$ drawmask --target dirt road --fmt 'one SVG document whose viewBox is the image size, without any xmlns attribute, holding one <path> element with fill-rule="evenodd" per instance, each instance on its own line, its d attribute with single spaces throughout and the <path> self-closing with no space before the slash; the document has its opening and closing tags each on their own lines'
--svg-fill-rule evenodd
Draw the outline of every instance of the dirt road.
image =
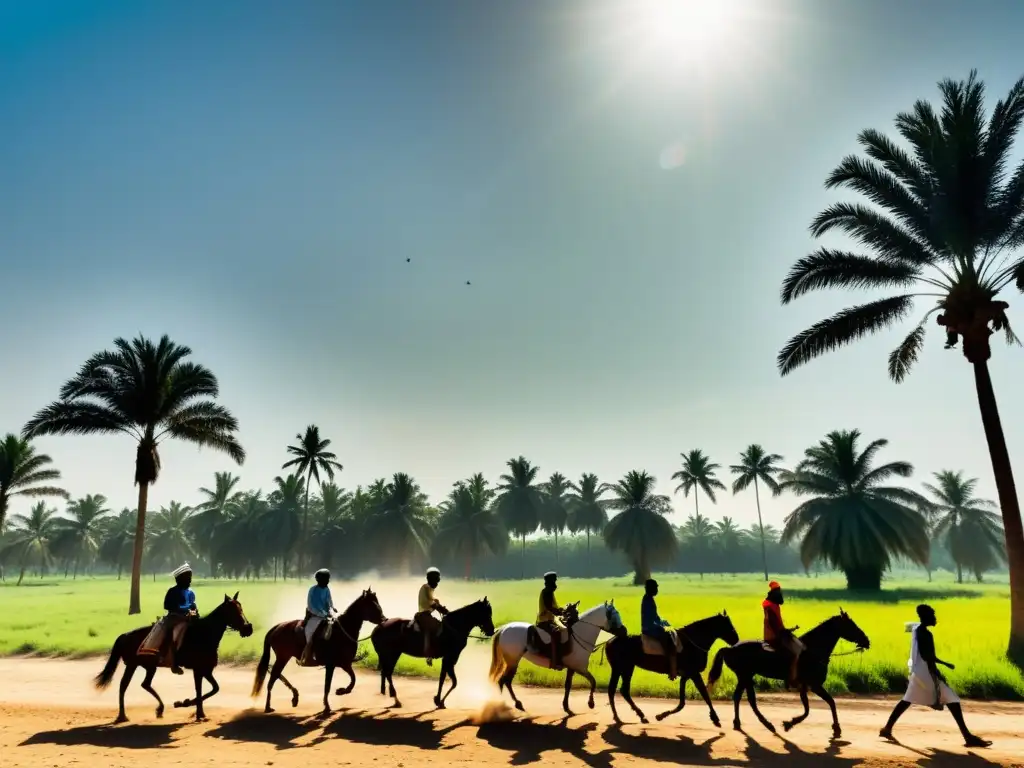
<svg viewBox="0 0 1024 768">
<path fill-rule="evenodd" d="M 619 709 L 627 724 L 614 726 L 605 694 L 599 691 L 596 710 L 587 710 L 585 692 L 573 692 L 574 717 L 563 717 L 558 692 L 524 688 L 519 693 L 529 711 L 525 716 L 490 703 L 497 698 L 478 670 L 460 670 L 461 683 L 444 712 L 434 712 L 431 700 L 436 685 L 424 680 L 396 679 L 404 708 L 390 711 L 373 675 L 361 675 L 352 696 L 331 699 L 336 712 L 325 718 L 318 716 L 323 673 L 290 667 L 288 674 L 303 696 L 294 710 L 284 687 L 275 688 L 275 715 L 262 714 L 262 703 L 251 700 L 252 670 L 229 668 L 217 670 L 222 692 L 208 703 L 209 723 L 192 723 L 190 711 L 169 708 L 170 702 L 190 695 L 191 677 L 177 678 L 162 670 L 154 684 L 169 706 L 164 719 L 155 719 L 153 700 L 134 683 L 128 698 L 130 724 L 113 726 L 117 687 L 98 694 L 89 683 L 101 661 L 0 660 L 0 766 L 51 768 L 59 766 L 129 766 L 155 768 L 174 765 L 267 766 L 286 768 L 316 764 L 412 768 L 436 761 L 459 765 L 529 765 L 616 768 L 664 764 L 703 766 L 755 765 L 782 768 L 834 765 L 1024 766 L 1024 706 L 978 702 L 967 704 L 968 723 L 996 743 L 988 750 L 965 750 L 948 713 L 915 708 L 903 718 L 898 745 L 880 741 L 876 733 L 892 705 L 892 701 L 844 700 L 838 702 L 844 738 L 831 742 L 828 710 L 816 707 L 806 723 L 783 737 L 771 735 L 756 722 L 745 703 L 741 711 L 747 734 L 731 730 L 731 704 L 716 705 L 726 729 L 712 727 L 704 707 L 690 701 L 682 713 L 661 723 L 641 726 L 625 706 Z M 799 711 L 797 699 L 780 697 L 768 700 L 762 709 L 777 724 Z M 663 700 L 637 699 L 649 718 L 672 704 Z"/>
</svg>

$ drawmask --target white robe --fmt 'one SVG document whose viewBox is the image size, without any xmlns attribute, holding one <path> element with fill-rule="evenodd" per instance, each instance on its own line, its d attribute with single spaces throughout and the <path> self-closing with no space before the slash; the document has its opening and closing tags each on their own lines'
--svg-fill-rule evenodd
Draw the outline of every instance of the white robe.
<svg viewBox="0 0 1024 768">
<path fill-rule="evenodd" d="M 913 704 L 928 706 L 933 706 L 936 700 L 935 683 L 929 671 L 927 664 L 920 655 L 917 634 L 920 624 L 915 623 L 907 627 L 912 634 L 911 652 L 908 664 L 910 675 L 907 689 L 903 697 L 903 701 Z M 947 684 L 939 682 L 939 700 L 941 704 L 948 704 L 959 703 L 959 698 Z"/>
</svg>

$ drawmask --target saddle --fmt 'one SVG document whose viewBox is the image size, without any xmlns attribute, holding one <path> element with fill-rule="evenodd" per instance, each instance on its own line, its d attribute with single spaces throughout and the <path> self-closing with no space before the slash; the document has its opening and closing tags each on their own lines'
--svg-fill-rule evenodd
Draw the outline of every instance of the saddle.
<svg viewBox="0 0 1024 768">
<path fill-rule="evenodd" d="M 643 654 L 653 656 L 665 656 L 664 647 L 660 639 L 644 634 L 641 635 Z M 667 630 L 671 638 L 677 653 L 682 653 L 682 642 L 676 629 L 672 628 Z"/>
<path fill-rule="evenodd" d="M 527 630 L 527 646 L 533 653 L 546 657 L 550 657 L 551 642 L 552 638 L 550 632 L 535 625 L 530 625 Z M 559 647 L 560 655 L 564 659 L 572 650 L 572 638 L 569 630 L 560 630 L 561 640 Z"/>
</svg>

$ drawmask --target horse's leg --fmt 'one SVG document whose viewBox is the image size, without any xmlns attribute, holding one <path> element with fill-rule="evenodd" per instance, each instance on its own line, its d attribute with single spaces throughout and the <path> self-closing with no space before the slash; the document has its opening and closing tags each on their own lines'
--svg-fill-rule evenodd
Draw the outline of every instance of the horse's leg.
<svg viewBox="0 0 1024 768">
<path fill-rule="evenodd" d="M 609 703 L 615 723 L 620 724 L 623 722 L 617 712 L 615 704 L 615 694 L 619 684 L 620 676 L 620 672 L 613 666 L 611 669 L 608 687 Z"/>
<path fill-rule="evenodd" d="M 841 726 L 838 719 L 837 710 L 834 699 L 825 689 L 821 683 L 812 686 L 811 690 L 828 704 L 830 708 L 833 720 L 833 738 L 840 738 L 842 734 Z"/>
<path fill-rule="evenodd" d="M 325 674 L 323 694 L 323 706 L 322 715 L 328 715 L 331 711 L 328 698 L 335 668 L 333 664 L 325 664 Z"/>
<path fill-rule="evenodd" d="M 525 711 L 524 705 L 522 703 L 516 696 L 512 686 L 512 682 L 517 672 L 518 665 L 507 667 L 501 680 L 504 684 L 513 700 L 516 709 L 520 711 Z"/>
<path fill-rule="evenodd" d="M 721 723 L 713 704 L 705 683 L 700 673 L 696 673 L 692 679 L 696 687 L 709 709 L 710 718 L 713 724 L 717 727 L 721 727 Z M 681 687 L 680 694 L 682 698 L 686 688 Z"/>
<path fill-rule="evenodd" d="M 594 697 L 596 689 L 596 680 L 587 668 L 578 673 L 586 680 L 589 682 L 591 687 L 588 700 L 588 707 L 593 710 L 595 706 Z"/>
<path fill-rule="evenodd" d="M 448 675 L 451 680 L 451 685 L 446 693 L 441 697 L 439 706 L 441 708 L 445 708 L 445 701 L 452 692 L 457 687 L 457 678 L 455 672 L 455 665 L 453 662 L 448 670 Z M 443 667 L 446 662 L 443 661 Z"/>
<path fill-rule="evenodd" d="M 267 685 L 267 689 L 265 709 L 265 713 L 272 713 L 274 710 L 271 705 L 271 691 L 277 680 L 280 679 L 293 691 L 293 706 L 297 705 L 298 693 L 282 675 L 283 668 L 286 666 L 288 659 L 280 656 L 276 656 L 275 661 L 271 669 Z"/>
<path fill-rule="evenodd" d="M 157 700 L 158 704 L 155 715 L 158 719 L 162 718 L 165 708 L 160 696 L 151 685 L 156 672 L 156 667 L 150 667 L 145 669 L 145 677 L 142 683 L 141 687 L 150 694 Z"/>
<path fill-rule="evenodd" d="M 119 713 L 114 723 L 122 723 L 128 720 L 125 710 L 124 699 L 125 694 L 137 667 L 135 664 L 130 664 L 126 663 L 119 686 Z"/>
<path fill-rule="evenodd" d="M 206 720 L 203 704 L 202 688 L 203 674 L 199 669 L 193 669 L 193 673 L 195 689 L 195 704 L 196 710 L 195 717 L 197 721 L 202 721 Z"/>
<path fill-rule="evenodd" d="M 783 721 L 784 730 L 788 732 L 791 728 L 805 720 L 809 714 L 809 708 L 808 691 L 807 686 L 802 684 L 799 691 L 800 698 L 803 705 L 804 709 L 802 714 L 787 721 Z"/>
<path fill-rule="evenodd" d="M 684 675 L 680 675 L 679 680 L 679 699 L 676 707 L 656 715 L 656 720 L 661 721 L 668 717 L 681 711 L 685 706 L 685 686 L 688 678 Z"/>
<path fill-rule="evenodd" d="M 393 708 L 401 708 L 402 705 L 397 695 L 393 680 L 393 674 L 398 658 L 389 658 L 383 668 L 383 673 L 387 680 L 390 696 L 394 699 Z"/>
<path fill-rule="evenodd" d="M 343 688 L 338 688 L 335 692 L 336 695 L 340 696 L 349 695 L 354 688 L 356 680 L 351 661 L 340 664 L 341 668 L 347 673 L 350 679 L 349 685 Z"/>
<path fill-rule="evenodd" d="M 747 698 L 756 716 L 763 726 L 771 732 L 775 733 L 776 729 L 772 723 L 765 718 L 758 708 L 756 700 L 756 695 L 753 680 L 748 681 L 746 688 Z"/>
<path fill-rule="evenodd" d="M 740 704 L 745 686 L 743 681 L 738 678 L 736 687 L 733 694 L 734 708 L 734 721 L 733 725 L 735 730 L 742 730 L 741 726 L 740 711 Z"/>
<path fill-rule="evenodd" d="M 286 685 L 292 693 L 292 699 L 291 706 L 296 707 L 299 701 L 299 692 L 282 673 L 279 678 L 282 683 Z"/>
<path fill-rule="evenodd" d="M 563 709 L 566 714 L 570 716 L 574 715 L 569 706 L 569 699 L 573 680 L 575 675 L 575 671 L 569 668 L 566 668 L 566 674 L 564 686 Z"/>
<path fill-rule="evenodd" d="M 636 704 L 631 696 L 631 681 L 634 670 L 634 666 L 629 666 L 622 672 L 621 695 L 634 712 L 640 719 L 642 724 L 646 724 L 649 722 L 642 710 Z"/>
</svg>

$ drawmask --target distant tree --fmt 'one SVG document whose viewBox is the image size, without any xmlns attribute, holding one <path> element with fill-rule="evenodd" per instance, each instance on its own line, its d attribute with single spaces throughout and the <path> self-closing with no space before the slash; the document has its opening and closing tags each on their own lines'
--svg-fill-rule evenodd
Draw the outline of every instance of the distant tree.
<svg viewBox="0 0 1024 768">
<path fill-rule="evenodd" d="M 571 490 L 568 506 L 568 528 L 573 533 L 585 532 L 587 540 L 587 560 L 590 565 L 591 533 L 601 533 L 608 521 L 607 510 L 607 501 L 601 498 L 608 489 L 606 485 L 601 484 L 595 474 L 583 473 L 579 483 L 570 485 Z"/>
<path fill-rule="evenodd" d="M 688 517 L 685 523 L 680 529 L 680 534 L 684 542 L 700 555 L 706 555 L 710 550 L 713 544 L 715 535 L 715 527 L 708 518 L 697 512 Z M 699 573 L 703 581 L 704 571 L 702 567 Z M 697 562 L 703 562 L 704 558 L 700 557 Z"/>
<path fill-rule="evenodd" d="M 137 517 L 136 511 L 124 507 L 116 516 L 103 518 L 102 539 L 98 555 L 105 562 L 116 568 L 118 581 L 124 569 L 130 569 Z"/>
<path fill-rule="evenodd" d="M 783 471 L 779 464 L 784 458 L 777 454 L 768 454 L 759 444 L 752 444 L 741 454 L 739 463 L 731 466 L 730 471 L 736 476 L 731 489 L 734 495 L 744 490 L 753 484 L 755 492 L 759 529 L 765 581 L 769 581 L 766 540 L 759 499 L 759 481 L 765 484 L 773 493 L 777 492 L 778 486 L 776 478 Z"/>
<path fill-rule="evenodd" d="M 296 434 L 297 445 L 288 446 L 287 451 L 295 457 L 282 465 L 282 470 L 294 467 L 294 471 L 300 476 L 305 475 L 305 500 L 301 531 L 299 561 L 305 566 L 305 542 L 308 535 L 309 498 L 310 488 L 314 479 L 322 489 L 320 474 L 321 470 L 330 481 L 334 480 L 335 470 L 340 471 L 344 468 L 337 459 L 336 454 L 327 450 L 331 443 L 329 439 L 321 439 L 318 425 L 308 425 L 304 434 Z"/>
<path fill-rule="evenodd" d="M 333 563 L 335 553 L 340 554 L 343 558 L 351 556 L 358 545 L 353 546 L 349 540 L 349 536 L 358 536 L 358 531 L 350 514 L 353 495 L 331 482 L 321 485 L 321 493 L 311 531 L 312 542 L 323 563 L 330 567 Z"/>
<path fill-rule="evenodd" d="M 685 496 L 689 497 L 691 491 L 694 491 L 695 511 L 699 516 L 699 494 L 702 490 L 712 502 L 716 503 L 716 490 L 726 490 L 725 486 L 716 476 L 716 471 L 720 468 L 719 464 L 711 462 L 710 458 L 698 449 L 682 454 L 683 460 L 683 467 L 672 475 L 672 479 L 680 481 L 675 491 L 683 491 Z"/>
<path fill-rule="evenodd" d="M 12 515 L 9 536 L 10 540 L 4 545 L 19 564 L 20 570 L 17 585 L 21 585 L 27 567 L 34 562 L 38 565 L 40 578 L 44 573 L 52 560 L 51 544 L 58 533 L 56 510 L 48 509 L 44 502 L 40 501 L 33 506 L 28 515 Z"/>
<path fill-rule="evenodd" d="M 288 564 L 301 536 L 301 518 L 306 487 L 304 478 L 296 474 L 291 474 L 284 478 L 278 476 L 274 478 L 275 489 L 266 498 L 267 510 L 264 525 L 265 540 L 271 554 L 276 560 L 280 559 L 282 578 L 286 579 L 288 574 Z"/>
<path fill-rule="evenodd" d="M 231 504 L 238 499 L 241 493 L 237 488 L 241 478 L 229 472 L 214 472 L 214 489 L 203 487 L 198 490 L 204 499 L 194 508 L 189 523 L 201 550 L 206 554 L 210 564 L 211 576 L 216 577 L 218 573 L 218 559 L 213 547 L 216 529 L 226 519 Z"/>
<path fill-rule="evenodd" d="M 623 479 L 608 488 L 612 494 L 608 507 L 618 512 L 608 523 L 604 530 L 604 538 L 609 548 L 623 552 L 634 566 L 634 584 L 642 584 L 650 577 L 652 566 L 670 561 L 677 551 L 677 543 L 673 528 L 664 516 L 672 510 L 668 498 L 654 492 L 657 479 L 645 472 L 635 470 L 626 474 Z"/>
<path fill-rule="evenodd" d="M 1005 560 L 1004 539 L 998 507 L 994 502 L 976 497 L 977 478 L 964 478 L 963 473 L 946 470 L 934 473 L 935 484 L 922 484 L 930 495 L 934 522 L 934 537 L 946 546 L 956 566 L 958 583 L 963 583 L 963 572 L 965 568 L 974 573 L 980 582 L 983 573 L 996 567 Z"/>
<path fill-rule="evenodd" d="M 148 540 L 149 553 L 156 567 L 157 564 L 174 567 L 194 558 L 196 553 L 189 525 L 191 510 L 178 502 L 172 501 L 167 507 L 163 507 L 152 517 Z"/>
<path fill-rule="evenodd" d="M 61 488 L 50 484 L 60 479 L 60 471 L 51 467 L 53 461 L 47 454 L 38 454 L 30 441 L 8 433 L 0 444 L 0 531 L 4 528 L 11 498 L 18 495 L 31 498 L 50 497 L 69 498 L 67 492 Z"/>
<path fill-rule="evenodd" d="M 558 536 L 567 528 L 571 485 L 565 476 L 559 472 L 554 472 L 542 487 L 542 500 L 540 518 L 540 527 L 547 533 L 553 535 L 555 547 L 555 563 L 557 568 L 558 560 Z"/>
<path fill-rule="evenodd" d="M 105 496 L 98 494 L 92 494 L 73 501 L 68 504 L 65 518 L 58 518 L 56 522 L 56 537 L 60 544 L 60 551 L 74 564 L 74 578 L 76 578 L 80 566 L 90 566 L 98 554 L 103 540 L 105 520 L 110 514 Z"/>
<path fill-rule="evenodd" d="M 499 555 L 504 553 L 508 546 L 508 535 L 500 519 L 492 510 L 492 502 L 496 494 L 488 485 L 482 474 L 477 473 L 467 480 L 457 482 L 442 506 L 436 535 L 434 539 L 434 551 L 440 557 L 461 558 L 465 563 L 465 578 L 471 578 L 473 561 L 483 555 Z"/>
<path fill-rule="evenodd" d="M 522 571 L 521 578 L 525 578 L 525 538 L 536 531 L 540 523 L 541 509 L 544 501 L 542 489 L 535 483 L 539 468 L 533 465 L 523 456 L 507 461 L 508 472 L 499 477 L 498 494 L 495 501 L 498 512 L 506 528 L 511 534 L 520 538 Z"/>
<path fill-rule="evenodd" d="M 427 555 L 434 535 L 427 514 L 427 499 L 414 479 L 406 473 L 395 473 L 385 488 L 368 523 L 367 534 L 374 547 L 375 555 L 385 567 L 396 568 L 401 572 L 407 573 L 410 565 L 418 555 Z"/>
</svg>

